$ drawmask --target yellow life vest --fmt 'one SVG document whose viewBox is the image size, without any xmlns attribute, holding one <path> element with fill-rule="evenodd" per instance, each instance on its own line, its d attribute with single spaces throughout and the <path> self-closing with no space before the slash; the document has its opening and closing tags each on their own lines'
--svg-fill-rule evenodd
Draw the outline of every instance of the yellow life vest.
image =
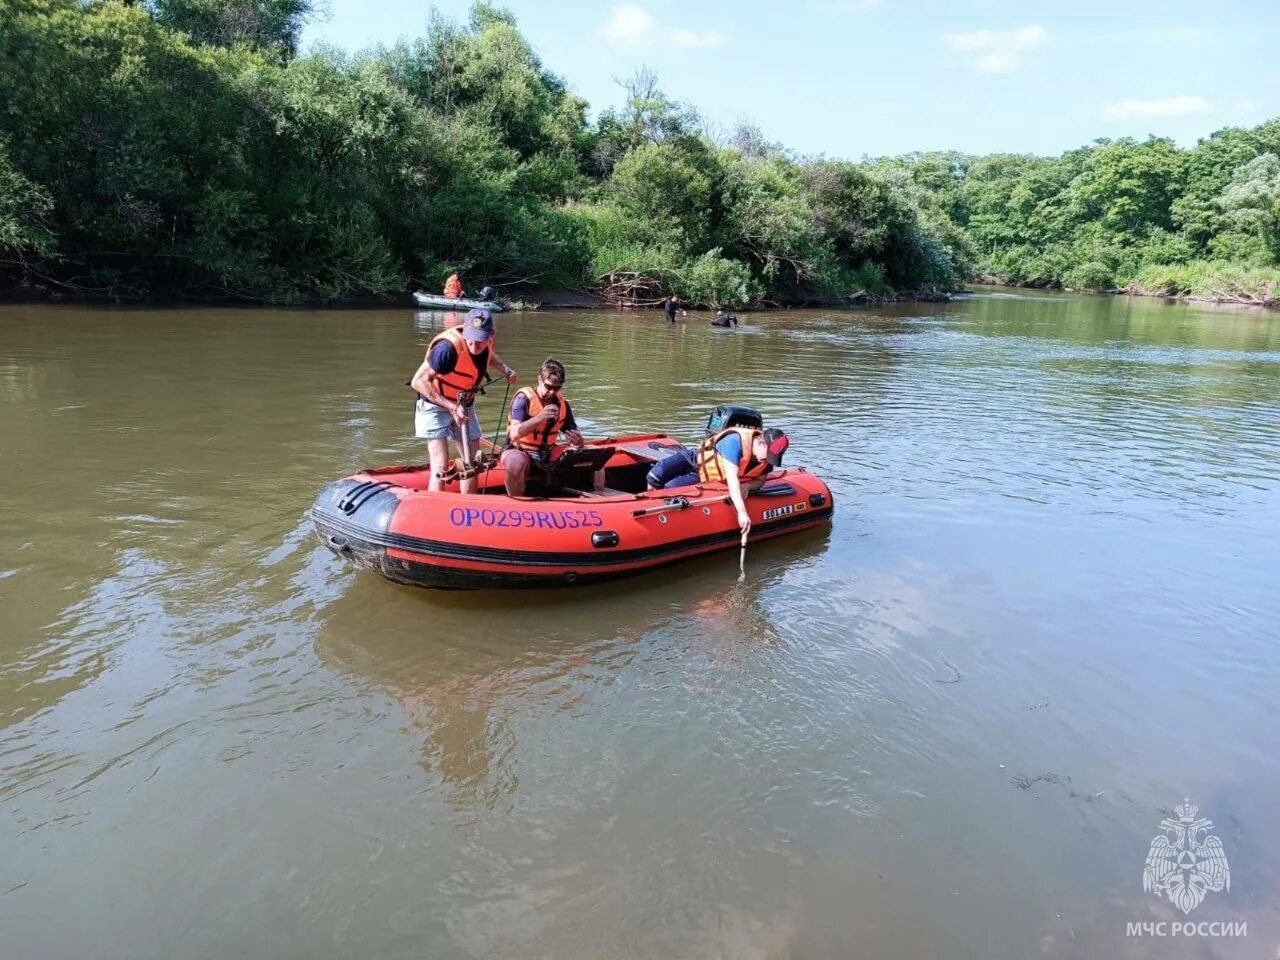
<svg viewBox="0 0 1280 960">
<path fill-rule="evenodd" d="M 729 463 L 716 449 L 716 444 L 730 434 L 735 433 L 740 436 L 742 447 L 742 457 L 736 465 L 739 479 L 745 481 L 762 477 L 770 471 L 770 464 L 766 461 L 756 460 L 753 454 L 753 442 L 763 431 L 742 427 L 730 427 L 704 440 L 699 447 L 697 453 L 697 467 L 700 481 L 705 483 L 724 482 L 726 477 Z"/>
</svg>

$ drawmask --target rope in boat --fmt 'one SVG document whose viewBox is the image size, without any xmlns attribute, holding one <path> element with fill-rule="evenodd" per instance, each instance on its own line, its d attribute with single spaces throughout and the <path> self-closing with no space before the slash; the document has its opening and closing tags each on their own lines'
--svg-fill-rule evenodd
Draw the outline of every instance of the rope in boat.
<svg viewBox="0 0 1280 960">
<path fill-rule="evenodd" d="M 497 451 L 497 443 L 499 434 L 501 430 L 503 418 L 507 407 L 507 400 L 509 395 L 511 383 L 509 379 L 505 379 L 505 387 L 503 400 L 501 406 L 499 407 L 492 445 L 495 451 Z"/>
</svg>

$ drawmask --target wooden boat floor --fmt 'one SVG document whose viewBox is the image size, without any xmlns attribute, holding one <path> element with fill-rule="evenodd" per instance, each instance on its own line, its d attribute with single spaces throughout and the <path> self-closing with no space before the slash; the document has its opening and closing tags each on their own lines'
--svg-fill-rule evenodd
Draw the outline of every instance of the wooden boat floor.
<svg viewBox="0 0 1280 960">
<path fill-rule="evenodd" d="M 637 495 L 627 491 L 610 488 L 605 487 L 597 490 L 575 490 L 579 497 L 590 498 L 633 497 Z"/>
<path fill-rule="evenodd" d="M 659 448 L 650 447 L 648 442 L 615 444 L 613 449 L 630 454 L 639 458 L 656 461 L 661 457 L 667 456 L 682 448 L 676 443 Z"/>
</svg>

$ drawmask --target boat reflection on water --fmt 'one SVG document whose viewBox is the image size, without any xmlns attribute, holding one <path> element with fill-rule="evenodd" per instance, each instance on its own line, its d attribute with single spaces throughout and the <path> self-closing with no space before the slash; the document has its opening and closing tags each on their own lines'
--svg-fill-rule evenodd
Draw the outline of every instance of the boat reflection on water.
<svg viewBox="0 0 1280 960">
<path fill-rule="evenodd" d="M 414 311 L 414 329 L 423 332 L 429 332 L 433 334 L 448 328 L 461 325 L 466 314 L 454 311 L 418 309 Z"/>
<path fill-rule="evenodd" d="M 770 620 L 768 594 L 824 554 L 831 528 L 825 527 L 750 548 L 744 578 L 727 554 L 678 569 L 652 573 L 622 585 L 589 586 L 570 593 L 555 590 L 487 593 L 422 591 L 356 575 L 346 593 L 326 609 L 327 618 L 314 643 L 321 662 L 378 690 L 393 703 L 404 736 L 414 742 L 418 766 L 433 777 L 451 808 L 472 814 L 492 808 L 519 785 L 520 756 L 528 756 L 532 744 L 521 742 L 524 731 L 549 704 L 572 712 L 625 676 L 624 669 L 638 662 L 670 659 L 674 670 L 686 654 L 699 666 L 678 679 L 691 694 L 707 692 L 707 670 L 729 669 L 765 650 L 778 651 L 784 643 Z M 423 625 L 420 633 L 411 635 L 379 627 L 410 619 Z"/>
</svg>

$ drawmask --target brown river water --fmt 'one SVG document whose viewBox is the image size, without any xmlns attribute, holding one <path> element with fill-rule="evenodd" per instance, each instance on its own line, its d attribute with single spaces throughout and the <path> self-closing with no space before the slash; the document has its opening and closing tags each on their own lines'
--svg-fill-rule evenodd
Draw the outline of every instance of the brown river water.
<svg viewBox="0 0 1280 960">
<path fill-rule="evenodd" d="M 837 498 L 833 527 L 752 547 L 741 584 L 735 550 L 607 585 L 558 591 L 445 593 L 398 586 L 348 567 L 315 540 L 305 513 L 322 485 L 359 467 L 421 460 L 406 380 L 442 317 L 406 309 L 334 311 L 0 307 L 0 455 L 9 475 L 0 511 L 0 958 L 779 958 L 1274 957 L 1280 940 L 1280 704 L 1280 321 L 1267 314 L 1105 298 L 983 291 L 950 304 L 748 315 L 738 332 L 712 331 L 706 317 L 557 312 L 499 317 L 500 350 L 528 382 L 549 352 L 566 361 L 573 407 L 588 436 L 659 429 L 692 441 L 716 403 L 751 403 L 792 436 L 788 460 L 824 475 Z M 1142 887 L 1148 848 L 1183 797 L 1199 805 L 1230 864 L 1230 884 L 1187 914 Z M 1133 935 L 1126 925 L 1188 920 L 1247 924 L 1240 935 Z M 500 396 L 479 403 L 492 429 Z"/>
</svg>

